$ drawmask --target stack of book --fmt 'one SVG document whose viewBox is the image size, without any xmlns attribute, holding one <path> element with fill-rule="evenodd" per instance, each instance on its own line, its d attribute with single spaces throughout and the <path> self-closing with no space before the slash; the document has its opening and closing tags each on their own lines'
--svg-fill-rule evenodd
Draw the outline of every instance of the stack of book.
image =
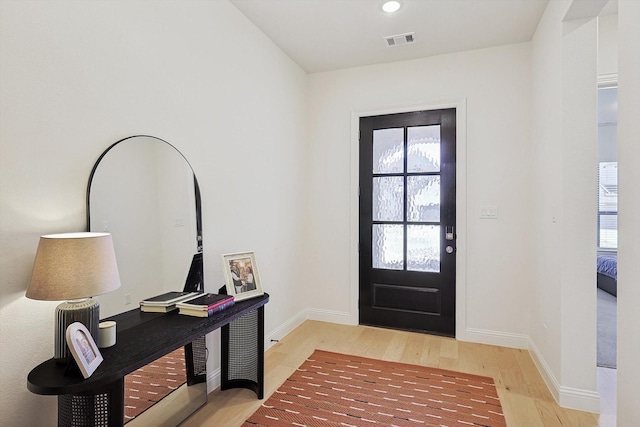
<svg viewBox="0 0 640 427">
<path fill-rule="evenodd" d="M 235 301 L 233 296 L 217 294 L 207 293 L 199 296 L 193 299 L 177 303 L 176 306 L 179 310 L 180 314 L 199 317 L 208 317 L 217 312 L 234 305 Z"/>
<path fill-rule="evenodd" d="M 176 304 L 196 297 L 203 294 L 199 292 L 185 292 L 173 291 L 145 299 L 139 303 L 141 312 L 167 312 L 177 309 Z"/>
</svg>

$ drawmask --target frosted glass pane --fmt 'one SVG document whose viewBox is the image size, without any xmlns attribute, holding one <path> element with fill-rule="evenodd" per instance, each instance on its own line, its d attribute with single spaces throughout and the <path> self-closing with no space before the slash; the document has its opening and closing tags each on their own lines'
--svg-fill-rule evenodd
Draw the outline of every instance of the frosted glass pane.
<svg viewBox="0 0 640 427">
<path fill-rule="evenodd" d="M 403 246 L 403 225 L 378 224 L 374 224 L 372 231 L 372 268 L 383 269 L 402 270 L 404 266 L 403 259 L 404 255 Z"/>
<path fill-rule="evenodd" d="M 440 176 L 411 176 L 407 178 L 407 205 L 408 215 L 407 220 L 413 222 L 440 222 Z"/>
<path fill-rule="evenodd" d="M 407 228 L 407 270 L 413 271 L 436 272 L 440 272 L 440 226 L 428 225 L 409 225 Z"/>
<path fill-rule="evenodd" d="M 391 129 L 382 129 L 373 131 L 373 174 L 394 173 L 402 173 L 404 170 L 404 128 L 393 128 Z"/>
<path fill-rule="evenodd" d="M 403 221 L 404 214 L 403 210 L 404 204 L 404 190 L 403 192 L 404 181 L 403 177 L 397 177 L 377 177 L 373 178 L 373 183 L 372 194 L 373 198 L 372 217 L 373 221 Z"/>
<path fill-rule="evenodd" d="M 440 124 L 431 126 L 409 127 L 407 131 L 407 172 L 440 172 Z"/>
</svg>

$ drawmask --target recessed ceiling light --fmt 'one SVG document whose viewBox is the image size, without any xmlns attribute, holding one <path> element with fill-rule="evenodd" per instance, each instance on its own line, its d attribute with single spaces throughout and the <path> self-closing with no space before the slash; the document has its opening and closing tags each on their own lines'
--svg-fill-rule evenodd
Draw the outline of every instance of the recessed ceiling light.
<svg viewBox="0 0 640 427">
<path fill-rule="evenodd" d="M 395 12 L 399 10 L 401 6 L 400 2 L 396 0 L 390 0 L 383 3 L 382 8 L 384 12 L 391 13 Z"/>
</svg>

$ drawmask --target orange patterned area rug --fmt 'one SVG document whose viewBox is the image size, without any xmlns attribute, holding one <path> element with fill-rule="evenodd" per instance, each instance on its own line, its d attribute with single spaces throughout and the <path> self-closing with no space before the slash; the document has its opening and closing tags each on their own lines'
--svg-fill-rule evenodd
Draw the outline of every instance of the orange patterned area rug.
<svg viewBox="0 0 640 427">
<path fill-rule="evenodd" d="M 316 350 L 254 414 L 244 423 L 244 427 L 260 426 L 273 427 L 305 426 L 309 427 L 442 426 L 468 426 L 501 427 L 506 425 L 493 379 L 486 377 L 420 366 L 391 362 Z"/>
<path fill-rule="evenodd" d="M 124 393 L 125 409 L 124 424 L 130 421 L 178 388 L 186 382 L 186 372 L 184 348 L 182 347 L 125 376 Z"/>
</svg>

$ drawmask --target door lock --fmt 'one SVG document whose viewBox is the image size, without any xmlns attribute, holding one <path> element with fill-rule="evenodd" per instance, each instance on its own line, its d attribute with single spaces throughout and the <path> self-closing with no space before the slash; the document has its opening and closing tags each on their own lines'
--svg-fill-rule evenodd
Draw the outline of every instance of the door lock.
<svg viewBox="0 0 640 427">
<path fill-rule="evenodd" d="M 449 241 L 453 241 L 455 238 L 454 226 L 446 226 L 445 229 L 445 240 Z"/>
<path fill-rule="evenodd" d="M 452 254 L 455 250 L 455 248 L 454 247 L 449 245 L 449 246 L 446 247 L 445 250 L 448 254 Z"/>
</svg>

